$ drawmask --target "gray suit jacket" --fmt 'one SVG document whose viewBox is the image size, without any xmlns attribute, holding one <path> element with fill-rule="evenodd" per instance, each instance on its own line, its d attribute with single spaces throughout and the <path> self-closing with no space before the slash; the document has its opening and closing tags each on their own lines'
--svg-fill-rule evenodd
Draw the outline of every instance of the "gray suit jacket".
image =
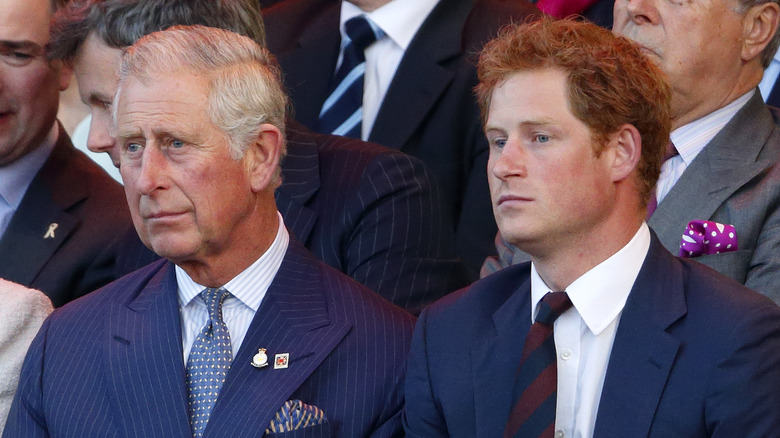
<svg viewBox="0 0 780 438">
<path fill-rule="evenodd" d="M 678 253 L 682 233 L 691 220 L 707 220 L 733 225 L 736 229 L 739 249 L 733 252 L 696 257 L 695 260 L 711 267 L 739 282 L 762 293 L 780 305 L 780 293 L 776 286 L 780 284 L 780 165 L 780 130 L 774 123 L 772 114 L 762 99 L 758 92 L 707 145 L 686 170 L 655 211 L 648 223 L 657 234 L 664 247 L 674 254 Z M 516 249 L 510 249 L 498 241 L 499 261 L 488 259 L 483 269 L 483 275 L 495 269 L 528 260 L 529 256 Z"/>
</svg>

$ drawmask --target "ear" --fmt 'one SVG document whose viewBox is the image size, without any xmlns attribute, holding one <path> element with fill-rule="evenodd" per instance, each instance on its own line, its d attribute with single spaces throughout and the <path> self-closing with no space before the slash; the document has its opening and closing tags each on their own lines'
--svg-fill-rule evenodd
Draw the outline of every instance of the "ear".
<svg viewBox="0 0 780 438">
<path fill-rule="evenodd" d="M 65 63 L 61 61 L 57 60 L 52 62 L 51 68 L 55 69 L 58 73 L 58 83 L 60 91 L 64 91 L 69 87 L 73 73 L 73 69 L 70 63 Z"/>
<path fill-rule="evenodd" d="M 276 188 L 276 177 L 280 159 L 284 139 L 282 133 L 276 126 L 269 124 L 262 124 L 254 143 L 248 147 L 245 153 L 244 158 L 250 178 L 251 188 L 256 193 L 269 189 L 272 191 Z"/>
<path fill-rule="evenodd" d="M 771 2 L 766 2 L 759 5 L 754 6 L 748 9 L 743 19 L 743 45 L 741 54 L 742 60 L 746 62 L 760 57 L 762 52 L 772 39 L 778 26 L 778 22 L 780 19 L 780 7 L 777 3 Z"/>
<path fill-rule="evenodd" d="M 622 181 L 630 177 L 634 172 L 640 160 L 641 154 L 641 136 L 636 128 L 632 125 L 628 124 L 624 124 L 614 133 L 610 137 L 611 162 L 610 163 L 612 174 L 612 181 L 617 182 Z"/>
</svg>

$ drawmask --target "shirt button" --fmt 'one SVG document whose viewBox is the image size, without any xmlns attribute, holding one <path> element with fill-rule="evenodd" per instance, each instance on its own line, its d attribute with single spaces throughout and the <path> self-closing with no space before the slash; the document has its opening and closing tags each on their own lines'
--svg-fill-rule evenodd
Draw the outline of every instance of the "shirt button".
<svg viewBox="0 0 780 438">
<path fill-rule="evenodd" d="M 571 350 L 567 349 L 563 349 L 560 356 L 564 360 L 568 360 L 572 358 L 572 354 Z"/>
<path fill-rule="evenodd" d="M 556 430 L 555 434 L 555 438 L 564 438 L 565 436 L 565 435 L 564 431 L 559 429 L 560 430 Z"/>
</svg>

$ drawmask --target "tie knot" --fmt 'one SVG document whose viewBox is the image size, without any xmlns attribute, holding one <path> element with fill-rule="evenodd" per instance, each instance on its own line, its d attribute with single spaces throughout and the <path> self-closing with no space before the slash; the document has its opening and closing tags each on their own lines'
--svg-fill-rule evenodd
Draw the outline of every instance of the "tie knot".
<svg viewBox="0 0 780 438">
<path fill-rule="evenodd" d="M 207 288 L 202 291 L 200 295 L 207 307 L 209 318 L 213 321 L 222 321 L 222 305 L 226 298 L 228 298 L 231 294 L 226 289 L 222 288 L 217 289 L 211 288 Z"/>
<path fill-rule="evenodd" d="M 376 41 L 380 37 L 374 30 L 368 19 L 363 16 L 358 16 L 348 20 L 345 24 L 345 30 L 351 41 L 351 43 L 362 50 L 364 50 Z"/>
<path fill-rule="evenodd" d="M 536 322 L 548 325 L 552 325 L 558 317 L 573 305 L 566 292 L 550 292 L 543 297 L 540 303 L 536 318 Z"/>
</svg>

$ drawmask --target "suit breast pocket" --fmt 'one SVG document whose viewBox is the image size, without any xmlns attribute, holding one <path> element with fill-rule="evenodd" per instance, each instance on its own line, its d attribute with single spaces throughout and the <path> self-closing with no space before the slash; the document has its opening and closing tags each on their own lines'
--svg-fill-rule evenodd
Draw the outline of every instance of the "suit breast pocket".
<svg viewBox="0 0 780 438">
<path fill-rule="evenodd" d="M 330 424 L 326 421 L 325 423 L 281 433 L 263 435 L 264 437 L 271 438 L 327 438 L 334 436 L 331 432 Z"/>
<path fill-rule="evenodd" d="M 753 252 L 752 250 L 740 250 L 736 251 L 718 254 L 713 254 L 696 257 L 691 259 L 708 266 L 729 277 L 740 283 L 744 284 L 746 280 L 748 267 L 750 263 Z"/>
</svg>

